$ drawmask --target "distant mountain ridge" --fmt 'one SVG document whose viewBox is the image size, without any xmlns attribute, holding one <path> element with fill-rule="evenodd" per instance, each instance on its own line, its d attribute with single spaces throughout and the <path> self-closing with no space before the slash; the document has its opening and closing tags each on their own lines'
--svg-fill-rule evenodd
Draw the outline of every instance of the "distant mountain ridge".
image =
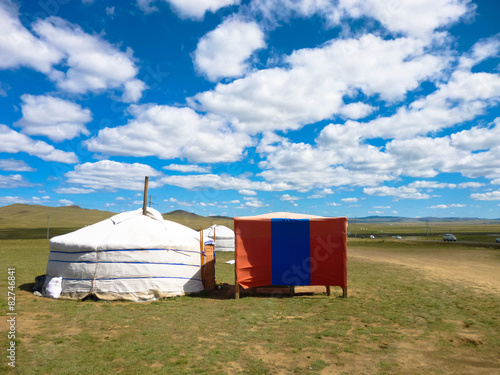
<svg viewBox="0 0 500 375">
<path fill-rule="evenodd" d="M 99 216 L 105 216 L 114 214 L 113 212 L 97 210 L 98 209 L 86 209 L 76 205 L 64 206 L 56 207 L 31 204 L 25 204 L 17 203 L 6 206 L 0 207 L 0 218 L 7 218 L 11 219 L 15 218 L 19 216 L 28 215 L 47 215 L 66 212 L 65 213 L 73 212 L 81 214 L 84 213 L 95 214 Z"/>
<path fill-rule="evenodd" d="M 420 217 L 412 218 L 408 217 L 386 216 L 366 216 L 368 217 L 349 218 L 349 221 L 357 220 L 359 222 L 393 222 L 397 223 L 402 222 L 445 222 L 468 221 L 500 221 L 500 218 L 494 219 L 489 219 L 474 217 L 443 217 L 445 218 L 437 217 Z"/>
<path fill-rule="evenodd" d="M 161 214 L 165 217 L 166 216 L 172 216 L 179 215 L 195 217 L 202 218 L 207 218 L 215 220 L 231 220 L 234 218 L 229 216 L 216 215 L 202 216 L 188 211 L 182 210 L 176 210 L 169 212 Z"/>
<path fill-rule="evenodd" d="M 17 238 L 46 238 L 65 233 L 106 219 L 116 214 L 115 213 L 93 209 L 86 209 L 76 206 L 71 206 L 53 207 L 37 205 L 17 204 L 0 207 L 0 239 Z"/>
<path fill-rule="evenodd" d="M 110 217 L 117 213 L 106 211 L 102 211 L 95 209 L 86 209 L 75 205 L 56 207 L 38 205 L 20 204 L 13 204 L 4 207 L 0 207 L 0 228 L 43 228 L 48 226 L 64 228 L 69 226 L 74 228 L 92 224 Z M 365 217 L 354 217 L 349 218 L 350 223 L 398 223 L 439 222 L 467 222 L 478 221 L 488 223 L 500 223 L 500 219 L 488 219 L 464 217 L 449 217 L 445 218 L 427 217 L 414 218 L 391 216 L 369 216 Z M 222 216 L 218 215 L 205 217 L 185 210 L 176 210 L 162 214 L 165 219 L 177 222 L 197 230 L 208 227 L 214 224 L 220 224 L 232 227 L 233 223 L 233 218 L 228 216 Z"/>
<path fill-rule="evenodd" d="M 180 215 L 191 216 L 195 216 L 199 217 L 200 215 L 183 210 L 175 210 L 170 212 L 164 213 L 161 215 Z"/>
</svg>

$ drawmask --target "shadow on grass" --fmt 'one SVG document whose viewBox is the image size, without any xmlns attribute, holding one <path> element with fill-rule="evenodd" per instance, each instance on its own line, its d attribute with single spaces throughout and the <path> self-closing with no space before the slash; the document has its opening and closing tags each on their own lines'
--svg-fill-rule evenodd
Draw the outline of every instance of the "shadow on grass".
<svg viewBox="0 0 500 375">
<path fill-rule="evenodd" d="M 240 287 L 240 298 L 245 298 L 249 297 L 258 298 L 292 298 L 296 297 L 319 298 L 341 298 L 341 296 L 328 296 L 320 291 L 316 290 L 312 290 L 296 291 L 292 296 L 288 287 L 281 287 L 269 286 L 267 287 L 263 287 L 244 289 Z M 235 286 L 228 284 L 220 284 L 212 291 L 203 291 L 199 293 L 190 295 L 190 297 L 206 299 L 215 299 L 219 300 L 230 299 L 235 299 Z M 314 287 L 309 288 L 313 289 Z"/>
<path fill-rule="evenodd" d="M 325 294 L 318 293 L 317 291 L 311 291 L 295 292 L 293 296 L 291 295 L 288 287 L 271 287 L 260 287 L 253 291 L 250 289 L 244 289 L 240 288 L 240 299 L 251 297 L 254 298 L 273 298 L 284 299 L 297 297 L 304 298 L 342 298 L 342 296 L 328 296 Z M 204 291 L 197 293 L 187 295 L 186 297 L 191 298 L 225 300 L 235 299 L 235 289 L 234 285 L 224 284 L 220 284 L 212 291 Z M 19 290 L 32 294 L 35 289 L 36 283 L 26 283 L 19 286 Z M 90 294 L 81 300 L 83 301 L 92 301 L 97 302 L 101 300 L 93 294 Z M 168 300 L 170 298 L 164 298 L 164 300 Z M 120 302 L 120 300 L 116 300 L 115 302 Z"/>
<path fill-rule="evenodd" d="M 27 292 L 33 293 L 33 290 L 36 284 L 34 283 L 24 283 L 26 284 L 21 284 L 19 287 L 20 290 Z"/>
</svg>

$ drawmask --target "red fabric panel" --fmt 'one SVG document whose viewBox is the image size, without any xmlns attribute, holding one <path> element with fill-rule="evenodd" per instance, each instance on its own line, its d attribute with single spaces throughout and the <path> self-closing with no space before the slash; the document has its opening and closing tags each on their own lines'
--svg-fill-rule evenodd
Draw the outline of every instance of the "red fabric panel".
<svg viewBox="0 0 500 375">
<path fill-rule="evenodd" d="M 310 238 L 311 260 L 311 285 L 319 285 L 347 287 L 347 258 L 346 254 L 347 244 L 346 238 L 347 218 L 326 218 L 310 220 Z"/>
<path fill-rule="evenodd" d="M 246 289 L 246 288 L 271 285 L 272 281 L 271 235 L 271 223 L 270 219 L 258 220 L 247 220 L 235 218 L 234 220 L 235 240 L 236 282 Z"/>
</svg>

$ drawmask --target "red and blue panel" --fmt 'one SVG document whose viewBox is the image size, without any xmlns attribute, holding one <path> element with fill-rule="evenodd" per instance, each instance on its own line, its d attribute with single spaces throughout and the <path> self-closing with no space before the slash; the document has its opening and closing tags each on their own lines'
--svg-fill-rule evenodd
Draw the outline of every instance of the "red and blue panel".
<svg viewBox="0 0 500 375">
<path fill-rule="evenodd" d="M 237 282 L 245 288 L 272 285 L 325 285 L 347 287 L 346 269 L 346 230 L 347 218 L 301 219 L 253 219 L 235 218 L 235 249 Z"/>
</svg>

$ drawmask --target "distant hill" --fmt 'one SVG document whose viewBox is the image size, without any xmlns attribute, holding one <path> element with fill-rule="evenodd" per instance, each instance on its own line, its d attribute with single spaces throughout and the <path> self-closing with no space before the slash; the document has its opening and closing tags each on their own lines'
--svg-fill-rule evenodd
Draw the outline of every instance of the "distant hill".
<svg viewBox="0 0 500 375">
<path fill-rule="evenodd" d="M 183 210 L 175 210 L 170 212 L 162 214 L 164 216 L 177 216 L 182 215 L 180 216 L 198 217 L 202 217 L 202 216 Z"/>
<path fill-rule="evenodd" d="M 47 227 L 47 220 L 50 226 L 59 227 L 66 227 L 85 226 L 110 217 L 116 213 L 91 209 L 84 209 L 75 205 L 71 206 L 53 207 L 39 205 L 19 204 L 13 204 L 8 206 L 0 207 L 0 228 L 22 228 Z"/>
<path fill-rule="evenodd" d="M 78 206 L 73 206 L 51 207 L 39 205 L 17 204 L 13 204 L 8 206 L 0 207 L 0 239 L 5 238 L 46 238 L 47 234 L 47 227 L 49 227 L 49 233 L 50 237 L 60 234 L 69 232 L 105 219 L 116 214 L 112 212 L 90 209 L 84 209 Z"/>
<path fill-rule="evenodd" d="M 49 237 L 70 232 L 106 219 L 117 214 L 109 211 L 102 211 L 94 209 L 85 209 L 75 205 L 71 206 L 54 207 L 38 205 L 20 204 L 13 204 L 8 206 L 0 207 L 0 239 L 29 238 L 46 238 L 47 234 L 47 227 L 49 227 Z M 214 224 L 220 224 L 233 227 L 232 218 L 222 217 L 206 217 L 182 210 L 176 210 L 162 215 L 165 219 L 185 225 L 193 229 L 198 230 L 207 228 Z"/>
<path fill-rule="evenodd" d="M 210 216 L 206 217 L 195 214 L 187 211 L 181 210 L 176 210 L 171 212 L 162 214 L 164 219 L 176 222 L 184 225 L 196 230 L 204 229 L 209 227 L 215 224 L 229 226 L 232 230 L 234 225 L 232 217 L 220 216 Z"/>
<path fill-rule="evenodd" d="M 406 217 L 384 216 L 367 216 L 369 217 L 349 218 L 349 221 L 352 222 L 355 220 L 360 223 L 400 223 L 437 222 L 443 223 L 450 222 L 479 222 L 477 221 L 486 222 L 495 222 L 500 221 L 500 219 L 485 219 L 473 217 L 447 217 L 443 218 L 433 217 L 426 217 L 412 218 Z"/>
<path fill-rule="evenodd" d="M 92 209 L 85 209 L 75 205 L 71 206 L 53 207 L 39 205 L 13 204 L 8 206 L 0 207 L 0 239 L 15 238 L 46 238 L 48 223 L 50 237 L 76 230 L 108 218 L 117 213 Z M 433 223 L 461 223 L 469 225 L 496 224 L 500 225 L 500 219 L 495 220 L 474 218 L 437 218 L 433 217 L 415 218 L 384 216 L 371 216 L 359 218 L 349 218 L 349 225 L 351 229 L 355 221 L 359 224 L 364 223 L 371 226 L 378 224 L 397 225 L 398 223 L 407 224 L 425 225 L 426 221 Z M 234 230 L 233 218 L 226 216 L 212 216 L 204 217 L 181 209 L 162 214 L 165 219 L 179 223 L 196 230 L 205 229 L 215 224 L 224 225 Z"/>
</svg>

